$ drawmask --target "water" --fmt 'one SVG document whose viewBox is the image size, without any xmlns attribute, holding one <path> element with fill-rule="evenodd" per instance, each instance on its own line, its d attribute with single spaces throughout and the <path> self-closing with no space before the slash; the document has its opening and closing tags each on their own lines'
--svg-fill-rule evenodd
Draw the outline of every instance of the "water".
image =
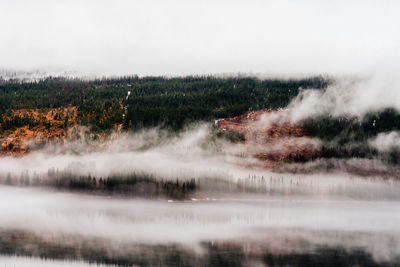
<svg viewBox="0 0 400 267">
<path fill-rule="evenodd" d="M 0 252 L 4 255 L 19 255 L 30 258 L 4 257 L 0 259 L 8 264 L 14 261 L 21 266 L 26 263 L 31 266 L 47 264 L 51 266 L 62 266 L 63 261 L 78 261 L 76 267 L 89 263 L 125 265 L 213 266 L 316 265 L 400 265 L 400 215 L 399 184 L 395 181 L 350 177 L 338 175 L 327 176 L 286 176 L 266 183 L 255 183 L 260 187 L 268 186 L 269 190 L 239 190 L 242 186 L 232 189 L 232 183 L 218 184 L 213 191 L 209 180 L 206 186 L 200 186 L 192 197 L 183 199 L 119 197 L 86 193 L 67 192 L 44 188 L 0 186 Z M 38 260 L 39 258 L 50 258 L 58 262 Z M 246 186 L 254 189 L 256 185 L 251 184 Z M 300 179 L 301 183 L 293 181 Z"/>
</svg>

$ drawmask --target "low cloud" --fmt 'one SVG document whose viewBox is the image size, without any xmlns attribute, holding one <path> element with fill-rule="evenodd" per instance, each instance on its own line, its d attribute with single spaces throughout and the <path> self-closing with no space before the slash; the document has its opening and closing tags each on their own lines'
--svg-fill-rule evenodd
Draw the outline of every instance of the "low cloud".
<svg viewBox="0 0 400 267">
<path fill-rule="evenodd" d="M 134 172 L 152 175 L 158 178 L 169 179 L 184 179 L 206 177 L 222 177 L 234 180 L 242 176 L 246 177 L 248 172 L 244 166 L 250 165 L 263 166 L 260 162 L 250 156 L 242 157 L 239 151 L 234 151 L 227 148 L 231 145 L 222 140 L 217 140 L 213 137 L 210 125 L 205 124 L 194 127 L 177 135 L 171 134 L 166 131 L 157 129 L 144 130 L 135 134 L 121 135 L 115 135 L 108 140 L 97 142 L 76 141 L 65 145 L 51 144 L 44 148 L 33 152 L 21 158 L 4 157 L 0 162 L 0 171 L 4 176 L 10 173 L 18 177 L 22 174 L 28 172 L 32 175 L 34 173 L 45 173 L 50 169 L 65 171 L 77 175 L 92 175 L 105 178 L 115 174 L 126 175 Z"/>
<path fill-rule="evenodd" d="M 392 149 L 400 149 L 400 133 L 396 131 L 391 131 L 393 132 L 386 133 L 382 133 L 378 134 L 376 138 L 369 140 L 369 144 L 374 147 L 380 151 L 387 152 L 391 150 Z"/>
<path fill-rule="evenodd" d="M 123 75 L 127 74 L 150 75 L 172 75 L 230 73 L 244 72 L 280 74 L 311 74 L 316 73 L 343 74 L 358 74 L 375 69 L 380 60 L 393 61 L 392 56 L 398 54 L 400 41 L 398 33 L 400 22 L 398 15 L 399 1 L 382 1 L 366 0 L 323 2 L 314 0 L 302 2 L 291 0 L 278 1 L 240 0 L 231 1 L 143 0 L 138 1 L 118 0 L 59 1 L 43 0 L 34 1 L 20 0 L 3 0 L 0 4 L 0 23 L 3 27 L 0 48 L 1 67 L 29 71 L 36 69 L 58 73 L 65 71 L 77 72 L 86 75 Z"/>
<path fill-rule="evenodd" d="M 321 115 L 342 116 L 361 117 L 370 112 L 376 112 L 386 108 L 394 108 L 400 111 L 400 82 L 399 78 L 393 75 L 389 75 L 381 72 L 381 73 L 365 77 L 357 77 L 337 78 L 335 83 L 324 90 L 316 89 L 304 90 L 295 98 L 289 106 L 293 120 L 298 121 L 310 117 Z"/>
<path fill-rule="evenodd" d="M 195 249 L 203 242 L 212 241 L 236 241 L 246 237 L 247 242 L 261 241 L 272 249 L 302 252 L 306 252 L 306 248 L 298 246 L 298 240 L 316 245 L 338 246 L 347 249 L 362 249 L 370 253 L 378 260 L 391 260 L 398 256 L 400 236 L 398 229 L 399 219 L 395 214 L 399 207 L 398 203 L 379 201 L 369 202 L 335 198 L 322 198 L 310 195 L 306 198 L 302 197 L 293 197 L 289 200 L 283 196 L 264 198 L 242 198 L 242 203 L 236 198 L 219 201 L 183 203 L 170 203 L 165 201 L 123 200 L 58 193 L 0 186 L 0 228 L 32 232 L 40 236 L 50 236 L 59 242 L 70 242 L 64 237 L 99 238 L 110 244 L 118 242 L 154 245 L 167 244 L 176 244 Z M 352 233 L 359 233 L 358 238 L 351 238 Z M 286 242 L 282 240 L 292 240 L 295 242 Z"/>
</svg>

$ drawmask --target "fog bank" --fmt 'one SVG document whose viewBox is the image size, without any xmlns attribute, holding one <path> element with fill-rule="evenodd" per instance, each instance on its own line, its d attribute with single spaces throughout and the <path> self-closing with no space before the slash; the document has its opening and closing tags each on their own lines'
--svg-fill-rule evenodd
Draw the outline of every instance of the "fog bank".
<svg viewBox="0 0 400 267">
<path fill-rule="evenodd" d="M 283 242 L 284 238 L 295 239 L 299 238 L 316 245 L 325 245 L 340 246 L 347 249 L 364 248 L 378 259 L 391 259 L 399 255 L 400 233 L 398 229 L 400 206 L 399 201 L 359 201 L 332 199 L 320 199 L 311 197 L 299 198 L 272 197 L 263 199 L 251 198 L 238 201 L 237 196 L 233 199 L 205 202 L 178 203 L 163 201 L 123 200 L 49 192 L 38 190 L 22 189 L 0 186 L 0 228 L 32 232 L 45 238 L 58 239 L 67 236 L 79 236 L 83 238 L 100 238 L 114 242 L 146 244 L 179 244 L 195 248 L 205 241 L 224 241 L 245 239 L 251 241 L 261 241 L 273 248 L 302 251 L 302 247 Z M 351 233 L 360 233 L 359 238 L 350 238 Z"/>
<path fill-rule="evenodd" d="M 319 115 L 346 116 L 361 117 L 367 113 L 380 111 L 386 108 L 394 108 L 400 111 L 400 81 L 398 73 L 390 73 L 394 70 L 382 70 L 369 76 L 357 77 L 338 78 L 334 84 L 329 86 L 326 90 L 304 90 L 290 103 L 289 107 L 292 111 L 292 119 L 296 121 Z"/>
<path fill-rule="evenodd" d="M 59 267 L 98 267 L 109 266 L 111 265 L 96 264 L 92 264 L 81 262 L 76 261 L 58 260 L 34 258 L 29 257 L 13 256 L 0 256 L 0 261 L 3 267 L 12 267 L 16 266 L 21 267 L 52 267 L 50 266 Z"/>
<path fill-rule="evenodd" d="M 291 0 L 279 1 L 238 0 L 232 1 L 194 1 L 172 0 L 130 1 L 126 0 L 52 1 L 3 0 L 0 5 L 0 22 L 3 28 L 0 46 L 1 67 L 11 69 L 30 71 L 36 69 L 59 73 L 64 71 L 100 75 L 122 75 L 126 74 L 159 75 L 203 74 L 244 72 L 248 73 L 297 74 L 323 73 L 336 74 L 357 74 L 375 70 L 383 62 L 392 62 L 392 56 L 398 54 L 400 41 L 398 30 L 400 23 L 398 12 L 400 8 L 398 1 L 345 1 L 323 2 L 314 0 L 300 2 Z"/>
</svg>

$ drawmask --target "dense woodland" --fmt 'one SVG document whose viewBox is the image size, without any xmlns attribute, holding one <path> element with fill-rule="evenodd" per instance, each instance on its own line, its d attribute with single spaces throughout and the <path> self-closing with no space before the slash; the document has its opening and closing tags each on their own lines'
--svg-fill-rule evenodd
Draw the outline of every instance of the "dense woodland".
<svg viewBox="0 0 400 267">
<path fill-rule="evenodd" d="M 349 117 L 333 117 L 329 115 L 323 115 L 316 117 L 307 119 L 303 122 L 303 126 L 308 135 L 319 138 L 325 142 L 321 151 L 323 158 L 349 158 L 353 157 L 366 158 L 374 158 L 378 156 L 379 152 L 368 144 L 368 140 L 382 133 L 400 130 L 400 113 L 393 108 L 388 108 L 381 111 L 367 114 L 363 118 Z M 400 164 L 400 150 L 394 147 L 389 151 L 379 156 L 385 161 L 394 164 Z"/>
<path fill-rule="evenodd" d="M 13 115 L 12 110 L 23 109 L 39 109 L 77 107 L 76 123 L 87 126 L 94 132 L 107 132 L 119 124 L 126 130 L 137 130 L 143 128 L 156 126 L 178 131 L 188 124 L 197 121 L 211 121 L 215 118 L 237 116 L 249 110 L 272 109 L 284 108 L 304 89 L 311 88 L 323 90 L 333 81 L 323 77 L 313 77 L 295 80 L 282 80 L 276 79 L 262 80 L 250 77 L 240 77 L 222 78 L 211 76 L 193 76 L 173 78 L 130 76 L 126 77 L 101 79 L 87 81 L 78 79 L 50 78 L 34 82 L 22 82 L 18 80 L 5 81 L 0 79 L 0 132 L 26 125 L 32 128 L 39 124 L 50 127 L 50 122 L 45 119 L 37 120 L 30 115 L 18 116 Z M 321 153 L 323 157 L 354 157 L 373 158 L 379 153 L 365 142 L 379 133 L 400 130 L 400 113 L 393 109 L 386 109 L 378 112 L 368 114 L 362 118 L 348 117 L 335 117 L 325 114 L 303 121 L 302 125 L 307 135 L 320 138 L 324 141 Z M 400 163 L 400 151 L 394 149 L 384 155 L 384 160 L 396 164 Z M 70 119 L 68 114 L 56 113 L 53 120 L 66 129 Z M 226 138 L 235 142 L 243 140 L 243 136 L 233 133 Z"/>
<path fill-rule="evenodd" d="M 49 78 L 38 82 L 22 83 L 18 81 L 0 82 L 0 111 L 3 115 L 11 109 L 33 109 L 56 108 L 68 106 L 78 106 L 78 123 L 84 125 L 91 125 L 93 131 L 102 131 L 112 129 L 116 123 L 122 123 L 125 129 L 138 129 L 144 127 L 160 126 L 178 130 L 188 123 L 200 120 L 210 121 L 214 118 L 234 116 L 239 115 L 250 109 L 273 109 L 285 107 L 299 92 L 303 88 L 325 88 L 330 81 L 321 77 L 315 77 L 298 80 L 262 80 L 247 77 L 241 78 L 196 77 L 192 76 L 179 78 L 147 77 L 142 78 L 134 76 L 111 79 L 102 79 L 92 81 L 72 80 L 57 78 Z M 14 119 L 5 123 L 7 128 L 29 122 L 28 118 Z M 129 97 L 127 99 L 127 92 L 131 92 Z"/>
</svg>

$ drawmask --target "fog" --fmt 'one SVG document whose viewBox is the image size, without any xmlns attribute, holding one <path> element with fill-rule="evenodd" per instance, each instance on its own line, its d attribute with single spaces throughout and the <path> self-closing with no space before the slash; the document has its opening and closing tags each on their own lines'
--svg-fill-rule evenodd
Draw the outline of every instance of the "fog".
<svg viewBox="0 0 400 267">
<path fill-rule="evenodd" d="M 337 251 L 363 253 L 378 262 L 400 262 L 400 186 L 398 166 L 384 164 L 378 157 L 370 159 L 320 159 L 305 163 L 269 163 L 257 159 L 256 153 L 273 153 L 301 145 L 317 149 L 321 148 L 322 140 L 307 138 L 283 138 L 265 147 L 251 142 L 234 144 L 215 136 L 215 130 L 208 124 L 191 125 L 179 134 L 155 128 L 132 133 L 114 134 L 102 141 L 89 141 L 83 136 L 66 144 L 49 143 L 42 147 L 32 142 L 29 155 L 21 157 L 2 157 L 0 161 L 0 251 L 10 256 L 0 256 L 1 263 L 23 266 L 86 265 L 86 261 L 96 261 L 139 258 L 145 253 L 149 265 L 168 265 L 166 261 L 155 261 L 167 254 L 198 262 L 202 256 L 222 249 L 237 256 L 256 254 L 260 260 L 266 252 L 281 256 L 293 253 L 319 254 L 318 249 L 327 247 Z M 244 74 L 262 79 L 274 77 L 293 78 L 321 74 L 334 80 L 326 89 L 302 89 L 285 110 L 265 114 L 255 125 L 266 127 L 274 123 L 297 122 L 318 115 L 358 117 L 390 107 L 400 110 L 400 34 L 399 1 L 343 1 L 246 0 L 222 1 L 167 0 L 133 1 L 123 0 L 53 1 L 3 0 L 0 4 L 0 23 L 3 27 L 0 39 L 0 66 L 2 75 L 13 77 L 16 70 L 30 78 L 51 75 L 67 75 L 87 78 L 127 74 L 176 76 L 181 75 L 213 75 L 228 76 Z M 147 175 L 156 181 L 177 183 L 194 179 L 197 185 L 187 194 L 174 197 L 170 194 L 158 195 L 113 194 L 105 190 L 101 195 L 93 190 L 75 190 L 52 183 L 34 184 L 35 178 L 52 180 L 61 177 L 94 177 L 94 185 L 99 185 L 99 178 L 123 179 L 132 174 Z M 383 154 L 400 147 L 399 132 L 379 133 L 367 142 Z M 13 254 L 69 260 L 85 260 L 80 262 L 50 261 L 12 256 Z M 139 190 L 148 190 L 146 184 L 138 183 Z"/>
<path fill-rule="evenodd" d="M 218 74 L 235 75 L 245 73 L 262 78 L 281 77 L 289 78 L 320 74 L 331 75 L 337 81 L 325 91 L 306 90 L 289 106 L 294 109 L 293 119 L 297 120 L 323 113 L 338 115 L 362 116 L 367 112 L 389 107 L 400 109 L 399 71 L 400 39 L 398 32 L 400 21 L 398 14 L 400 7 L 399 1 L 383 1 L 367 0 L 323 2 L 314 0 L 300 2 L 291 0 L 277 1 L 242 0 L 228 1 L 161 0 L 140 1 L 116 0 L 60 1 L 40 0 L 35 2 L 24 0 L 6 0 L 0 2 L 0 23 L 3 27 L 0 45 L 0 68 L 11 71 L 3 71 L 4 76 L 11 75 L 14 71 L 29 71 L 25 76 L 65 75 L 82 77 L 135 74 L 142 75 L 163 75 L 170 76 L 196 74 Z"/>
<path fill-rule="evenodd" d="M 318 73 L 341 74 L 356 74 L 374 71 L 380 66 L 393 62 L 392 56 L 399 53 L 400 38 L 397 33 L 400 25 L 398 14 L 400 7 L 398 1 L 345 1 L 323 2 L 314 0 L 300 2 L 291 0 L 279 1 L 238 0 L 232 1 L 194 1 L 172 0 L 130 1 L 126 0 L 52 1 L 5 0 L 0 2 L 0 23 L 3 27 L 0 45 L 1 68 L 30 71 L 37 69 L 55 73 L 66 71 L 88 75 L 120 75 L 124 74 L 157 75 L 208 74 L 238 72 L 285 75 Z"/>
<path fill-rule="evenodd" d="M 144 253 L 150 260 L 154 252 L 140 252 L 145 249 L 157 249 L 164 245 L 168 248 L 177 247 L 198 257 L 211 253 L 205 244 L 215 244 L 216 248 L 226 243 L 246 247 L 248 252 L 259 256 L 257 246 L 273 253 L 313 253 L 320 247 L 340 248 L 350 253 L 361 250 L 378 262 L 397 262 L 400 249 L 400 232 L 398 228 L 400 221 L 400 182 L 392 177 L 383 179 L 379 174 L 363 177 L 349 174 L 341 169 L 344 163 L 361 168 L 371 166 L 375 169 L 386 168 L 381 162 L 371 160 L 338 162 L 332 171 L 328 172 L 318 166 L 321 162 L 316 161 L 299 165 L 312 171 L 301 174 L 287 173 L 293 164 L 280 164 L 284 171 L 277 173 L 249 154 L 247 145 L 229 143 L 221 139 L 215 139 L 212 127 L 206 123 L 190 127 L 177 135 L 158 129 L 148 129 L 134 134 L 114 135 L 102 142 L 89 142 L 77 140 L 65 145 L 49 144 L 23 157 L 3 157 L 0 162 L 0 175 L 3 179 L 11 174 L 11 183 L 38 175 L 48 175 L 50 170 L 64 171 L 68 175 L 91 175 L 98 178 L 116 174 L 119 180 L 132 173 L 147 173 L 159 180 L 184 180 L 195 178 L 199 185 L 193 193 L 184 198 L 123 196 L 102 194 L 94 194 L 90 190 L 70 192 L 47 187 L 19 186 L 0 186 L 0 236 L 17 235 L 16 241 L 25 249 L 43 243 L 50 247 L 70 247 L 97 251 L 87 255 L 96 255 L 105 251 L 109 257 L 138 257 Z M 0 240 L 0 248 L 9 244 L 6 237 Z M 80 260 L 79 252 L 69 252 Z M 50 249 L 42 253 L 52 253 Z"/>
<path fill-rule="evenodd" d="M 12 76 L 14 71 L 28 71 L 23 75 L 29 78 L 56 75 L 87 77 L 134 74 L 175 76 L 179 75 L 224 74 L 228 76 L 243 73 L 261 78 L 285 77 L 290 78 L 322 74 L 331 76 L 336 82 L 325 91 L 305 90 L 288 106 L 293 110 L 291 119 L 295 121 L 323 113 L 334 115 L 362 116 L 368 112 L 390 107 L 400 110 L 399 70 L 400 38 L 398 34 L 400 5 L 398 1 L 336 1 L 332 2 L 310 1 L 297 2 L 292 0 L 278 1 L 239 0 L 231 1 L 192 1 L 173 0 L 129 1 L 125 0 L 111 1 L 49 1 L 5 0 L 0 3 L 0 23 L 4 25 L 0 45 L 0 68 L 4 69 L 3 74 Z"/>
<path fill-rule="evenodd" d="M 49 144 L 47 147 L 31 153 L 25 157 L 19 158 L 5 157 L 0 162 L 0 172 L 4 174 L 10 173 L 18 175 L 27 171 L 31 173 L 43 173 L 52 168 L 80 175 L 93 175 L 105 178 L 113 174 L 121 174 L 125 175 L 133 172 L 153 174 L 157 177 L 170 179 L 181 178 L 193 178 L 213 176 L 217 177 L 224 176 L 228 178 L 237 179 L 237 173 L 242 173 L 245 177 L 248 172 L 243 170 L 245 165 L 255 165 L 262 166 L 258 161 L 250 157 L 241 157 L 240 152 L 244 150 L 230 152 L 228 143 L 224 141 L 212 140 L 212 129 L 210 125 L 204 124 L 185 131 L 178 135 L 168 137 L 168 132 L 156 129 L 143 131 L 137 134 L 117 136 L 108 141 L 94 142 L 79 141 L 66 145 Z"/>
<path fill-rule="evenodd" d="M 392 149 L 400 149 L 400 136 L 399 132 L 395 131 L 391 131 L 393 132 L 386 133 L 382 133 L 378 134 L 376 138 L 371 139 L 369 142 L 372 146 L 381 151 L 385 151 L 386 152 L 391 150 Z"/>
<path fill-rule="evenodd" d="M 261 241 L 269 246 L 287 250 L 295 250 L 299 252 L 303 248 L 281 242 L 286 238 L 295 239 L 300 238 L 315 245 L 327 244 L 352 249 L 361 247 L 371 253 L 378 259 L 390 259 L 399 255 L 400 233 L 398 229 L 400 206 L 399 202 L 376 201 L 375 202 L 332 199 L 299 198 L 269 197 L 261 199 L 253 198 L 231 200 L 227 199 L 207 202 L 172 203 L 165 201 L 131 200 L 121 200 L 61 193 L 46 192 L 40 190 L 24 189 L 1 186 L 0 228 L 32 232 L 40 236 L 55 238 L 56 240 L 66 236 L 74 236 L 84 238 L 100 238 L 114 242 L 146 244 L 179 244 L 197 250 L 201 249 L 200 243 L 206 241 L 238 240 L 244 238 L 250 241 Z M 360 233 L 361 238 L 350 239 L 351 233 Z M 368 234 L 364 238 L 363 233 Z"/>
<path fill-rule="evenodd" d="M 14 266 L 23 267 L 47 267 L 51 266 L 62 267 L 86 267 L 95 266 L 102 267 L 100 266 L 105 266 L 107 265 L 97 264 L 90 264 L 86 262 L 71 261 L 63 260 L 51 260 L 41 259 L 37 258 L 33 259 L 29 257 L 7 256 L 0 256 L 0 261 L 4 267 L 16 267 Z"/>
<path fill-rule="evenodd" d="M 373 160 L 364 159 L 318 160 L 304 164 L 286 162 L 268 163 L 255 157 L 260 153 L 278 153 L 282 150 L 292 151 L 299 145 L 319 148 L 319 140 L 307 138 L 284 138 L 263 146 L 253 142 L 243 143 L 232 143 L 222 138 L 216 138 L 213 127 L 208 124 L 196 124 L 188 127 L 180 133 L 172 134 L 166 130 L 154 128 L 126 134 L 112 134 L 108 140 L 92 141 L 80 139 L 64 144 L 50 143 L 45 146 L 31 151 L 28 155 L 21 157 L 3 157 L 0 162 L 0 177 L 3 182 L 18 184 L 26 179 L 33 181 L 35 177 L 44 178 L 51 180 L 58 178 L 51 174 L 60 173 L 57 177 L 70 176 L 91 176 L 96 178 L 123 177 L 135 174 L 151 176 L 155 180 L 187 181 L 193 179 L 200 183 L 208 184 L 220 181 L 228 192 L 231 184 L 252 188 L 262 187 L 262 192 L 274 191 L 287 194 L 300 195 L 306 194 L 348 197 L 367 199 L 398 199 L 397 192 L 393 185 L 397 184 L 395 168 L 386 165 L 377 159 Z M 371 173 L 369 180 L 350 173 L 351 168 Z M 381 181 L 380 175 L 385 174 L 387 180 Z M 383 139 L 379 135 L 377 139 Z"/>
<path fill-rule="evenodd" d="M 393 70 L 384 69 L 369 76 L 359 77 L 347 77 L 337 78 L 335 83 L 324 90 L 303 90 L 292 102 L 289 107 L 292 111 L 292 120 L 296 121 L 310 117 L 323 114 L 328 114 L 334 116 L 345 116 L 362 117 L 367 113 L 380 111 L 385 108 L 391 107 L 400 111 L 400 90 L 399 92 L 400 82 L 398 73 Z"/>
</svg>

